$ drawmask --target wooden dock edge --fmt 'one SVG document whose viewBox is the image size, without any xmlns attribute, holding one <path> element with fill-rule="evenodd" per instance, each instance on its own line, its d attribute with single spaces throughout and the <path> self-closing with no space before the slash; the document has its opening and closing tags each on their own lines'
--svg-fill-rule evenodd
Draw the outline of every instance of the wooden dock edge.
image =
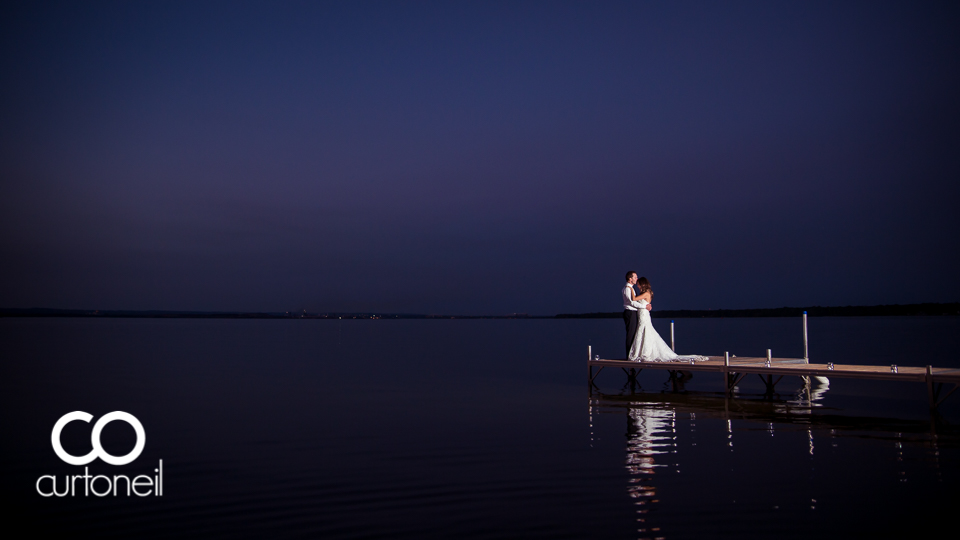
<svg viewBox="0 0 960 540">
<path fill-rule="evenodd" d="M 799 376 L 809 383 L 809 377 L 828 377 L 925 383 L 931 409 L 935 409 L 960 387 L 960 369 L 906 366 L 890 366 L 835 364 L 822 364 L 808 363 L 807 359 L 782 358 L 711 356 L 706 361 L 690 362 L 635 362 L 622 359 L 601 359 L 597 356 L 592 357 L 592 348 L 588 346 L 588 387 L 595 387 L 594 380 L 605 367 L 619 367 L 627 374 L 628 380 L 634 381 L 643 369 L 651 369 L 671 371 L 712 372 L 723 374 L 725 392 L 731 393 L 735 385 L 747 374 L 758 374 L 767 386 L 768 392 L 772 393 L 777 382 L 784 376 Z M 942 393 L 944 384 L 955 385 L 946 394 Z M 780 378 L 773 382 L 775 376 Z"/>
</svg>

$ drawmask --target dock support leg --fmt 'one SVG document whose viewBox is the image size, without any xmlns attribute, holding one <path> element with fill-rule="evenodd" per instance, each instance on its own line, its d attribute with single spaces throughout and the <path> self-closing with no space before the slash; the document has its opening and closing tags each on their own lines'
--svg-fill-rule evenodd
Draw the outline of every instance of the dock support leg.
<svg viewBox="0 0 960 540">
<path fill-rule="evenodd" d="M 772 397 L 775 393 L 775 386 L 783 377 L 782 375 L 775 380 L 774 381 L 772 375 L 765 376 L 757 374 L 763 382 L 765 386 L 765 396 Z"/>
<path fill-rule="evenodd" d="M 960 385 L 955 385 L 946 395 L 941 398 L 940 396 L 943 389 L 943 383 L 934 383 L 933 379 L 932 366 L 928 365 L 927 364 L 925 378 L 927 387 L 929 406 L 931 411 L 935 411 L 942 403 L 960 387 Z"/>
<path fill-rule="evenodd" d="M 940 391 L 943 383 L 938 383 L 937 387 L 938 386 L 936 394 L 937 399 L 936 404 L 937 408 L 941 404 L 960 387 L 960 385 L 955 385 L 943 398 L 939 398 Z"/>
<path fill-rule="evenodd" d="M 588 345 L 588 389 L 592 392 L 594 386 L 594 379 L 602 370 L 604 366 L 600 366 L 595 375 L 593 371 L 593 366 L 589 363 L 593 360 L 592 351 L 592 345 Z"/>
<path fill-rule="evenodd" d="M 724 393 L 728 395 L 729 393 L 729 380 L 728 376 L 729 364 L 729 353 L 727 350 L 724 357 L 724 363 L 722 369 L 722 376 L 724 387 Z"/>
<path fill-rule="evenodd" d="M 593 378 L 594 378 L 593 373 L 592 365 L 589 363 L 592 359 L 592 346 L 588 345 L 588 387 L 592 392 Z"/>
<path fill-rule="evenodd" d="M 745 373 L 730 372 L 727 376 L 727 395 L 732 394 L 738 383 L 745 377 Z"/>
<path fill-rule="evenodd" d="M 628 382 L 635 383 L 637 382 L 636 378 L 642 369 L 630 368 L 629 370 L 626 368 L 621 368 L 626 374 L 628 378 Z"/>
<path fill-rule="evenodd" d="M 668 370 L 669 374 L 669 379 L 668 379 L 672 386 L 672 391 L 676 393 L 677 392 L 685 391 L 685 383 L 693 377 L 693 373 L 689 371 L 679 370 Z"/>
<path fill-rule="evenodd" d="M 747 374 L 743 373 L 731 372 L 729 369 L 729 352 L 725 352 L 724 363 L 722 370 L 725 394 L 730 395 L 733 391 L 736 385 Z"/>
</svg>

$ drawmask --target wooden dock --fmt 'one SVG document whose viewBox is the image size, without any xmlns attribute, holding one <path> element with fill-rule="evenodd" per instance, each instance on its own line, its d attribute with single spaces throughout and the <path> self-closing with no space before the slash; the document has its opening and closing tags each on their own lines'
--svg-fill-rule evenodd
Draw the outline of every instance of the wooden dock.
<svg viewBox="0 0 960 540">
<path fill-rule="evenodd" d="M 757 374 L 765 385 L 768 393 L 773 393 L 778 382 L 785 376 L 799 376 L 809 383 L 809 377 L 847 378 L 925 383 L 931 409 L 935 409 L 960 386 L 960 369 L 950 368 L 921 367 L 810 363 L 807 359 L 785 358 L 710 356 L 707 361 L 687 362 L 634 362 L 623 359 L 603 359 L 591 356 L 592 352 L 588 346 L 588 380 L 591 388 L 597 375 L 606 367 L 621 368 L 630 380 L 635 380 L 637 375 L 644 369 L 664 370 L 672 372 L 684 371 L 693 372 L 714 372 L 722 375 L 723 389 L 727 394 L 732 394 L 734 388 L 746 375 Z M 942 391 L 945 384 L 954 386 L 945 395 Z"/>
</svg>

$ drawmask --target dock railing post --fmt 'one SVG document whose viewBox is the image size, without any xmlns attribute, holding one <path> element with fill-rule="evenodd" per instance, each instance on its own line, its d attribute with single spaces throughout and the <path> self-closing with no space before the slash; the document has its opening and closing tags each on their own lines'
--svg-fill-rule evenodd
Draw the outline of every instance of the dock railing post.
<svg viewBox="0 0 960 540">
<path fill-rule="evenodd" d="M 729 394 L 729 379 L 728 375 L 729 361 L 730 356 L 728 351 L 725 351 L 723 370 L 722 371 L 725 394 Z"/>
<path fill-rule="evenodd" d="M 808 343 L 808 336 L 807 315 L 807 311 L 803 311 L 803 329 L 804 351 L 804 360 L 809 364 Z"/>
<path fill-rule="evenodd" d="M 672 319 L 670 325 L 671 344 L 671 348 L 675 353 L 675 339 L 674 326 L 674 322 Z"/>
<path fill-rule="evenodd" d="M 588 389 L 592 384 L 593 375 L 592 372 L 592 365 L 589 363 L 592 358 L 592 346 L 588 344 Z"/>
</svg>

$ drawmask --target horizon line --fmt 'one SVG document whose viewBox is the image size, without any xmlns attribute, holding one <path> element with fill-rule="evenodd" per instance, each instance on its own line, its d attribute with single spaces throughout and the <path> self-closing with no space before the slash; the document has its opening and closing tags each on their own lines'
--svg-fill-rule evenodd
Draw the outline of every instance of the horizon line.
<svg viewBox="0 0 960 540">
<path fill-rule="evenodd" d="M 518 312 L 506 314 L 464 315 L 438 314 L 365 312 L 309 312 L 305 310 L 291 312 L 249 311 L 141 310 L 106 310 L 43 308 L 0 308 L 0 317 L 97 317 L 120 318 L 208 318 L 317 319 L 548 319 L 589 318 L 616 318 L 622 316 L 622 311 L 604 312 L 562 313 L 551 315 L 534 315 Z M 653 310 L 650 315 L 655 318 L 774 317 L 799 316 L 802 312 L 814 316 L 835 316 L 960 315 L 960 302 L 864 305 L 751 308 L 729 309 L 725 308 Z"/>
</svg>

